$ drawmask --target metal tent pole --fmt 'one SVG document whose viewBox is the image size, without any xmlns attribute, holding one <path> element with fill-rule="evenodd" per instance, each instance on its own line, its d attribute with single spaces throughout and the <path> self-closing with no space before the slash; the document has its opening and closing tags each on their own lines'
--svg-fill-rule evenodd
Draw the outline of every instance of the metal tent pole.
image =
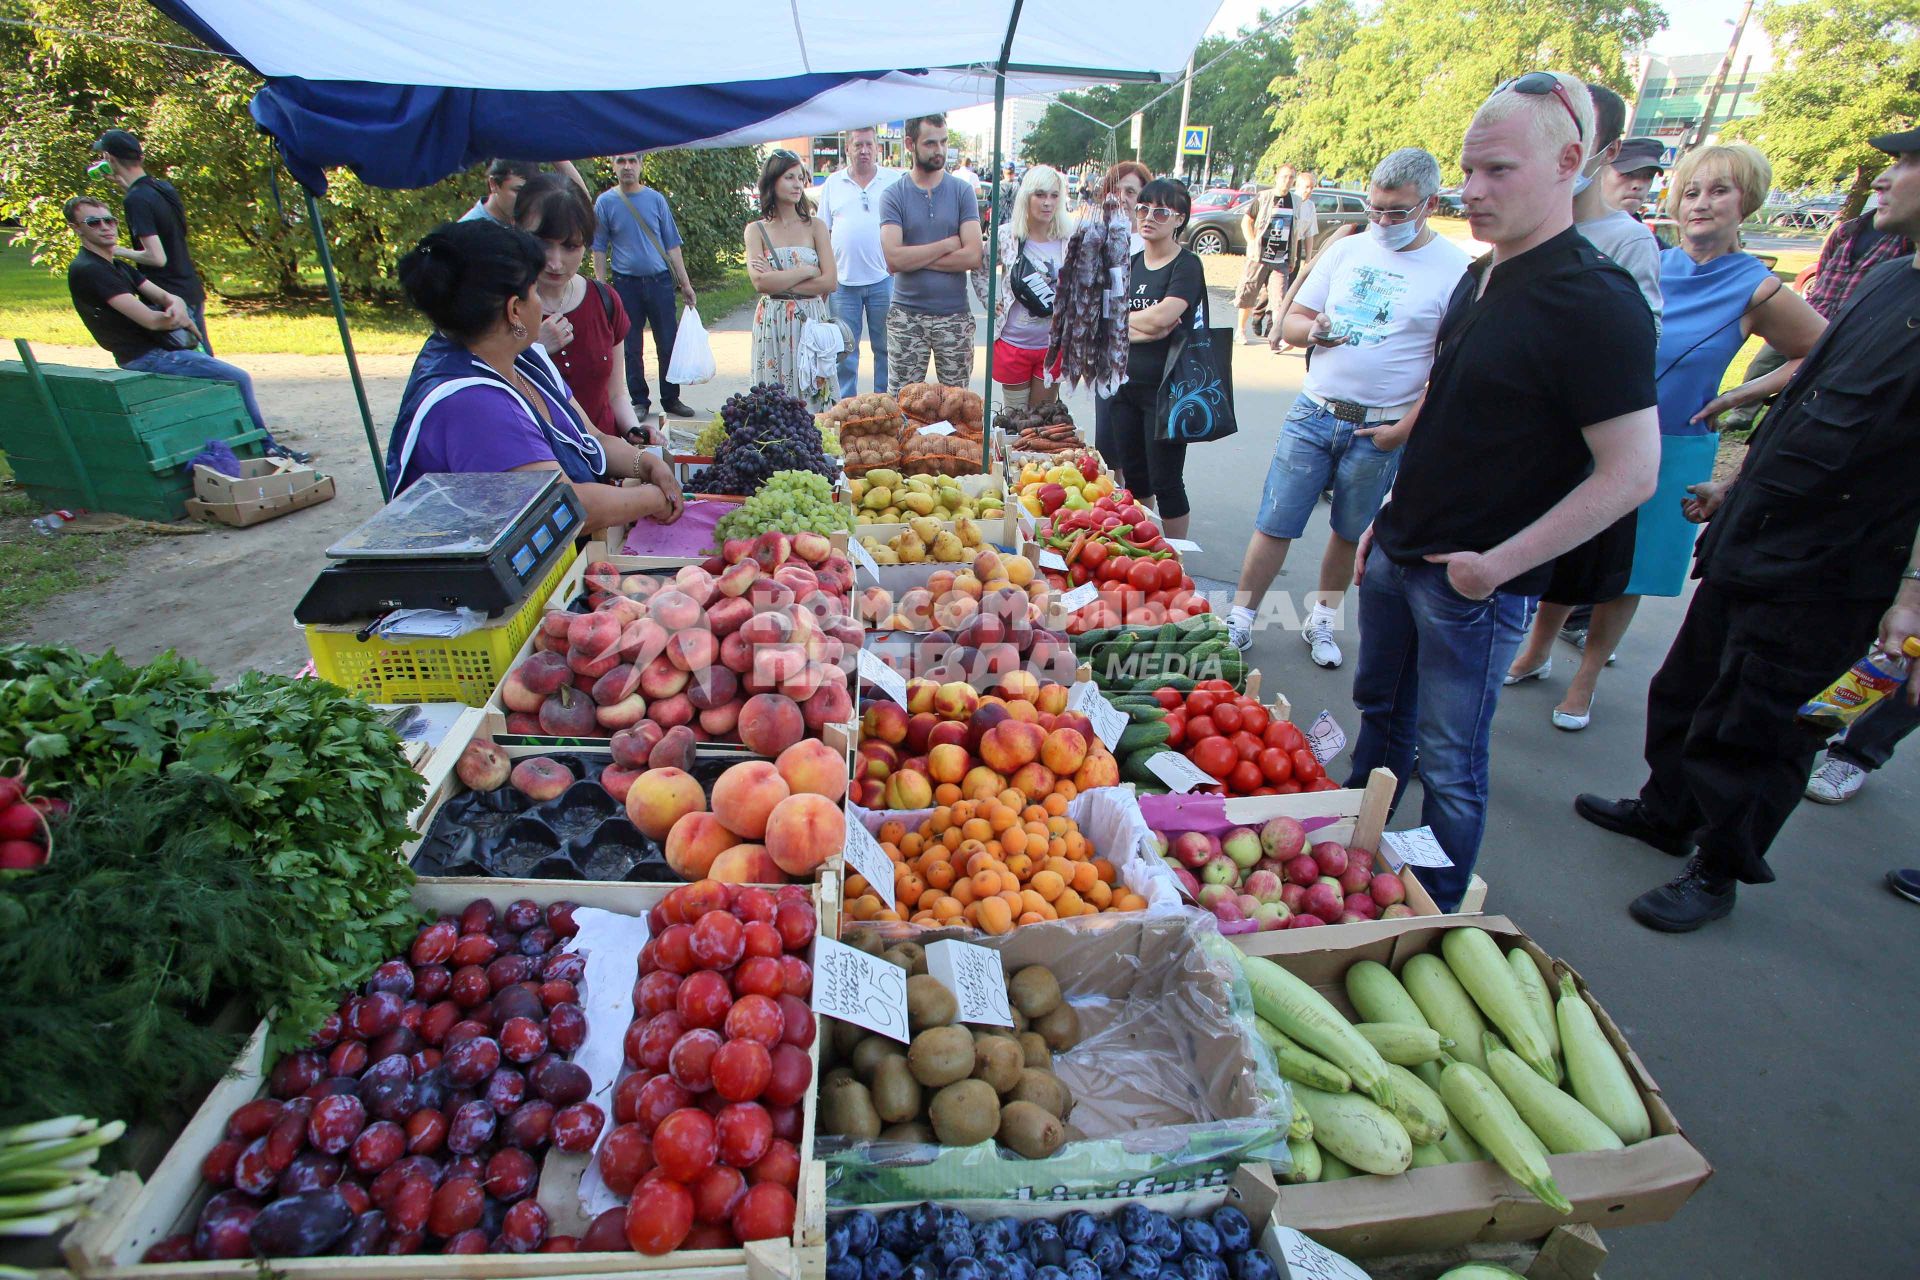
<svg viewBox="0 0 1920 1280">
<path fill-rule="evenodd" d="M 997 297 L 998 246 L 1001 229 L 996 216 L 988 240 L 985 261 L 988 274 L 986 308 L 987 329 L 982 440 L 982 474 L 990 474 L 992 432 L 994 319 Z M 1025 0 L 1014 0 L 1000 56 L 995 69 L 993 170 L 990 192 L 991 208 L 997 215 L 1003 168 L 1003 132 L 1006 74 L 1011 60 L 1012 44 Z"/>
<path fill-rule="evenodd" d="M 306 205 L 320 262 L 329 294 L 378 483 L 384 503 L 392 498 L 386 471 L 385 459 L 377 437 L 363 380 L 357 361 L 342 297 L 327 242 L 320 208 L 313 192 L 306 190 Z"/>
</svg>

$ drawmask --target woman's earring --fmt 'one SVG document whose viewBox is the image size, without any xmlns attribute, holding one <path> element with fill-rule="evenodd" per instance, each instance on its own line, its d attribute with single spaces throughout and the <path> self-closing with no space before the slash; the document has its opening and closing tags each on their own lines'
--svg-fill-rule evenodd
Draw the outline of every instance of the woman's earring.
<svg viewBox="0 0 1920 1280">
<path fill-rule="evenodd" d="M 518 323 L 515 323 L 510 326 L 510 333 L 517 340 L 524 340 L 528 335 L 528 331 L 526 327 Z"/>
</svg>

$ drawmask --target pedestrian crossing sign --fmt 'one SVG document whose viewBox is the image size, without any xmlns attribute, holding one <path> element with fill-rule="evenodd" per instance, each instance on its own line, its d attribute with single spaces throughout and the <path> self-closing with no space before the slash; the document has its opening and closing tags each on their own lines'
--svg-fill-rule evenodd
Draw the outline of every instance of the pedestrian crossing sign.
<svg viewBox="0 0 1920 1280">
<path fill-rule="evenodd" d="M 1181 155 L 1186 156 L 1203 156 L 1208 153 L 1209 145 L 1210 126 L 1188 126 L 1183 132 L 1181 140 Z"/>
</svg>

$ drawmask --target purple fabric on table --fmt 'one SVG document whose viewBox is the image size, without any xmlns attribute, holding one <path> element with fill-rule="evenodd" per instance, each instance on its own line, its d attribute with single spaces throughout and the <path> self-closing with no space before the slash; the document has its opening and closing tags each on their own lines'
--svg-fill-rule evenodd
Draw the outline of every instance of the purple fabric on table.
<svg viewBox="0 0 1920 1280">
<path fill-rule="evenodd" d="M 530 417 L 521 403 L 505 388 L 475 386 L 454 392 L 430 409 L 419 426 L 415 446 L 408 465 L 406 480 L 427 473 L 503 473 L 528 463 L 555 462 L 554 452 L 537 422 Z"/>
<path fill-rule="evenodd" d="M 1147 795 L 1139 797 L 1140 810 L 1148 826 L 1157 831 L 1197 831 L 1203 834 L 1219 835 L 1239 825 L 1226 819 L 1223 797 L 1203 795 Z M 1309 833 L 1342 821 L 1334 816 L 1301 818 L 1302 827 Z M 1257 830 L 1263 823 L 1247 824 Z"/>
<path fill-rule="evenodd" d="M 689 498 L 681 519 L 670 524 L 662 524 L 649 520 L 640 520 L 633 525 L 622 548 L 622 554 L 656 556 L 701 557 L 711 554 L 716 546 L 715 529 L 720 518 L 740 508 L 739 503 Z"/>
</svg>

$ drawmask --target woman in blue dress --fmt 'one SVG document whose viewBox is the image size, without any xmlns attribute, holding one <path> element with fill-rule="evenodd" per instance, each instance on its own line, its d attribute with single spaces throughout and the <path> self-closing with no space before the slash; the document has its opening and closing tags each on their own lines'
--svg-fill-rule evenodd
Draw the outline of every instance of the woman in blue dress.
<svg viewBox="0 0 1920 1280">
<path fill-rule="evenodd" d="M 1696 488 L 1711 479 L 1720 443 L 1714 420 L 1723 412 L 1770 396 L 1784 386 L 1825 327 L 1827 321 L 1777 279 L 1765 264 L 1740 249 L 1740 225 L 1763 205 L 1771 186 L 1771 165 L 1758 150 L 1743 143 L 1700 148 L 1682 157 L 1671 174 L 1665 204 L 1679 225 L 1681 244 L 1660 255 L 1663 320 L 1655 359 L 1662 452 L 1656 494 L 1637 511 L 1634 560 L 1625 595 L 1595 607 L 1582 662 L 1561 705 L 1568 728 L 1584 727 L 1590 719 L 1596 681 L 1626 632 L 1642 595 L 1679 596 L 1684 588 L 1699 527 L 1684 512 Z M 1720 395 L 1719 388 L 1730 363 L 1747 340 L 1757 334 L 1788 358 L 1776 372 Z"/>
</svg>

